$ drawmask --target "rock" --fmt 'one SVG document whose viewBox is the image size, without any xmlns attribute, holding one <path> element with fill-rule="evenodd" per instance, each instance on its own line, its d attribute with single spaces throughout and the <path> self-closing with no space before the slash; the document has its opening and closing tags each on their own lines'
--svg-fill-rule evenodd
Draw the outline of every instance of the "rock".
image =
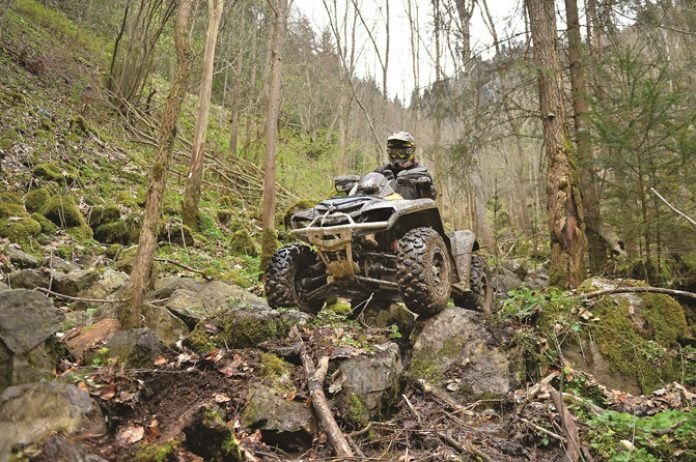
<svg viewBox="0 0 696 462">
<path fill-rule="evenodd" d="M 212 345 L 225 346 L 231 348 L 244 348 L 253 347 L 266 340 L 285 338 L 293 325 L 306 325 L 312 316 L 293 310 L 281 313 L 270 308 L 260 309 L 251 307 L 245 308 L 233 309 L 214 318 L 200 321 L 194 329 L 188 339 L 192 346 L 199 351 L 208 351 Z"/>
<path fill-rule="evenodd" d="M 110 295 L 127 284 L 129 280 L 129 275 L 123 272 L 107 268 L 101 275 L 99 280 L 86 289 L 80 292 L 80 297 L 105 299 Z"/>
<path fill-rule="evenodd" d="M 530 271 L 525 281 L 525 285 L 531 288 L 543 288 L 548 287 L 549 277 L 548 271 L 545 267 L 541 267 Z"/>
<path fill-rule="evenodd" d="M 189 419 L 183 430 L 186 436 L 185 447 L 190 451 L 206 460 L 219 460 L 225 448 L 225 443 L 231 436 L 230 432 L 226 425 L 225 412 L 222 408 L 214 404 L 203 404 L 195 410 L 194 414 Z"/>
<path fill-rule="evenodd" d="M 44 348 L 44 342 L 60 329 L 63 316 L 61 312 L 53 306 L 52 300 L 40 293 L 23 289 L 7 290 L 0 292 L 0 390 L 13 384 L 30 382 L 50 375 L 53 365 Z"/>
<path fill-rule="evenodd" d="M 373 419 L 377 419 L 385 416 L 387 407 L 399 393 L 399 376 L 403 369 L 398 346 L 395 342 L 378 345 L 374 345 L 374 353 L 359 356 L 342 361 L 339 366 L 340 374 L 334 377 L 332 387 L 341 386 L 341 408 L 343 415 L 358 426 L 363 426 Z"/>
<path fill-rule="evenodd" d="M 10 290 L 10 287 L 6 284 L 4 282 L 0 281 L 0 291 L 9 290 Z"/>
<path fill-rule="evenodd" d="M 107 341 L 119 330 L 119 324 L 117 320 L 108 318 L 100 321 L 93 325 L 76 329 L 69 334 L 64 339 L 65 345 L 78 363 L 82 361 L 86 352 Z"/>
<path fill-rule="evenodd" d="M 53 435 L 48 438 L 44 443 L 42 448 L 40 454 L 31 458 L 32 462 L 107 462 L 105 459 L 89 452 L 81 445 L 75 441 L 72 441 L 61 436 Z"/>
<path fill-rule="evenodd" d="M 577 335 L 570 336 L 563 344 L 563 354 L 574 368 L 591 373 L 601 383 L 609 387 L 635 394 L 648 394 L 670 382 L 683 380 L 683 355 L 680 351 L 680 340 L 690 333 L 684 309 L 677 301 L 667 295 L 655 293 L 617 293 L 595 299 L 591 309 L 569 314 L 575 319 L 583 319 L 583 325 Z M 627 280 L 610 280 L 596 277 L 584 282 L 578 290 L 589 291 L 646 285 L 643 281 Z M 556 314 L 554 319 L 547 321 L 542 316 L 541 323 L 554 321 L 560 316 Z M 567 318 L 568 314 L 560 313 Z"/>
<path fill-rule="evenodd" d="M 160 342 L 165 345 L 169 345 L 173 344 L 189 335 L 190 329 L 184 321 L 178 317 L 174 315 L 166 308 L 150 304 L 145 304 L 142 310 L 142 314 L 145 320 L 145 326 L 148 327 Z"/>
<path fill-rule="evenodd" d="M 171 295 L 166 305 L 169 310 L 182 317 L 192 328 L 197 321 L 214 317 L 228 311 L 246 307 L 254 307 L 260 309 L 268 309 L 267 304 L 260 298 L 236 286 L 230 285 L 217 281 L 211 281 L 204 284 L 199 284 L 191 287 L 199 290 L 176 289 Z"/>
<path fill-rule="evenodd" d="M 33 289 L 38 287 L 41 288 L 48 288 L 50 279 L 47 273 L 41 269 L 24 269 L 8 274 L 8 282 L 11 287 L 16 288 Z"/>
<path fill-rule="evenodd" d="M 422 328 L 416 337 L 410 369 L 411 374 L 446 389 L 449 381 L 455 379 L 459 381 L 458 392 L 470 400 L 501 397 L 519 385 L 519 378 L 524 376 L 521 355 L 513 351 L 505 352 L 500 348 L 491 332 L 486 328 L 483 315 L 467 310 L 447 309 L 437 315 L 423 322 Z"/>
<path fill-rule="evenodd" d="M 81 291 L 86 289 L 99 279 L 99 273 L 93 269 L 82 270 L 72 271 L 68 273 L 64 273 L 56 271 L 52 272 L 53 282 L 52 284 L 53 290 L 61 294 L 74 297 L 78 296 Z"/>
<path fill-rule="evenodd" d="M 31 268 L 35 268 L 39 265 L 39 261 L 34 257 L 24 252 L 20 249 L 13 246 L 9 246 L 6 251 L 6 255 L 9 257 L 11 263 L 15 266 L 22 269 Z"/>
<path fill-rule="evenodd" d="M 502 287 L 506 291 L 514 290 L 520 287 L 523 283 L 523 279 L 520 279 L 518 275 L 509 269 L 505 267 L 501 267 L 496 270 L 492 270 L 492 275 L 494 283 L 494 287 Z"/>
<path fill-rule="evenodd" d="M 121 364 L 125 364 L 130 368 L 152 367 L 155 358 L 161 354 L 161 346 L 154 334 L 148 328 L 141 328 L 117 332 L 105 346 L 108 350 L 108 354 L 110 358 L 118 358 Z M 86 361 L 90 362 L 96 355 L 93 351 L 86 355 Z"/>
<path fill-rule="evenodd" d="M 190 278 L 174 277 L 170 277 L 155 281 L 155 291 L 149 296 L 154 299 L 160 299 L 169 298 L 177 289 L 182 289 L 194 292 L 199 292 L 205 284 L 205 281 L 198 280 Z"/>
<path fill-rule="evenodd" d="M 49 435 L 57 432 L 68 435 L 77 435 L 84 437 L 100 435 L 107 431 L 104 419 L 99 407 L 88 394 L 71 384 L 48 382 L 23 384 L 7 388 L 0 397 L 0 461 L 7 460 L 13 446 L 19 446 L 39 442 Z"/>
<path fill-rule="evenodd" d="M 284 397 L 280 396 L 264 384 L 258 383 L 250 385 L 246 406 L 241 416 L 242 425 L 253 430 L 260 430 L 266 443 L 272 446 L 276 445 L 286 451 L 306 451 L 311 445 L 316 426 L 311 409 L 307 407 L 302 402 L 289 401 Z"/>
<path fill-rule="evenodd" d="M 66 273 L 82 269 L 81 266 L 75 263 L 56 256 L 52 256 L 44 259 L 41 266 Z"/>
</svg>

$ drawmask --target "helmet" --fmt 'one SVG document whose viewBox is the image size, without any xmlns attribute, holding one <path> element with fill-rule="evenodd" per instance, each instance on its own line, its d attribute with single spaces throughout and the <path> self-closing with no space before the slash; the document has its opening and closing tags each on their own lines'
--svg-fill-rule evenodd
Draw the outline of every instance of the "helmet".
<svg viewBox="0 0 696 462">
<path fill-rule="evenodd" d="M 403 131 L 392 134 L 387 140 L 387 155 L 388 153 L 390 163 L 395 166 L 406 167 L 410 163 L 415 162 L 415 139 L 410 133 Z"/>
</svg>

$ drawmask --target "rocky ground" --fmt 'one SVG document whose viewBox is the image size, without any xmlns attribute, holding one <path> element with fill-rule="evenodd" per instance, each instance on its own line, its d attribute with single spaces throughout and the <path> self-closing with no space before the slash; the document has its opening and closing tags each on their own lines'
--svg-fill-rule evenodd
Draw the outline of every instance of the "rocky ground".
<svg viewBox="0 0 696 462">
<path fill-rule="evenodd" d="M 597 454 L 588 443 L 594 429 L 584 422 L 609 410 L 647 416 L 670 410 L 688 411 L 696 402 L 694 396 L 685 386 L 668 382 L 643 397 L 604 386 L 579 363 L 575 370 L 568 359 L 563 370 L 549 364 L 536 381 L 533 374 L 541 367 L 521 341 L 530 327 L 453 306 L 427 321 L 416 319 L 398 305 L 376 311 L 367 310 L 353 322 L 340 313 L 340 303 L 313 317 L 294 310 L 274 311 L 261 298 L 234 285 L 176 275 L 157 281 L 145 312 L 145 328 L 120 332 L 112 314 L 128 278 L 127 274 L 106 266 L 88 267 L 54 258 L 41 262 L 10 245 L 3 259 L 8 275 L 0 293 L 1 384 L 4 391 L 0 400 L 0 460 L 44 461 L 337 460 L 331 436 L 313 405 L 306 359 L 312 368 L 327 366 L 319 386 L 330 402 L 329 412 L 349 443 L 352 456 L 340 460 L 568 460 L 588 459 Z M 674 450 L 693 455 L 692 441 Z M 672 435 L 678 427 L 661 429 L 659 434 Z"/>
</svg>

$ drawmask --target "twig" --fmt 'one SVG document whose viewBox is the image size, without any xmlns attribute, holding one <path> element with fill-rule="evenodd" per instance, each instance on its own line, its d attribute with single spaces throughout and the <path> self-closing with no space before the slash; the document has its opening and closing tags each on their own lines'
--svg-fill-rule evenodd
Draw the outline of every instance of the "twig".
<svg viewBox="0 0 696 462">
<path fill-rule="evenodd" d="M 696 299 L 696 293 L 678 290 L 655 287 L 619 287 L 611 289 L 605 289 L 593 292 L 581 294 L 577 295 L 589 299 L 599 297 L 605 295 L 619 293 L 661 293 L 663 294 L 681 296 Z"/>
<path fill-rule="evenodd" d="M 127 300 L 121 299 L 99 299 L 79 297 L 75 297 L 62 294 L 56 292 L 45 288 L 37 287 L 34 290 L 40 291 L 57 297 L 72 301 L 79 301 L 91 303 L 122 303 Z"/>
<path fill-rule="evenodd" d="M 430 394 L 434 397 L 439 400 L 458 413 L 462 413 L 468 415 L 473 415 L 474 413 L 454 400 L 443 390 L 429 383 L 422 379 L 416 379 L 414 382 L 419 389 L 426 394 Z"/>
<path fill-rule="evenodd" d="M 519 417 L 520 421 L 521 421 L 527 425 L 540 432 L 563 443 L 566 443 L 566 438 L 558 434 L 538 425 L 533 423 L 525 418 Z"/>
<path fill-rule="evenodd" d="M 294 325 L 290 333 L 290 337 L 295 337 L 301 345 L 300 351 L 300 355 L 305 371 L 307 379 L 307 383 L 313 406 L 326 433 L 336 453 L 340 457 L 354 457 L 353 452 L 348 442 L 338 426 L 330 410 L 329 404 L 323 391 L 323 383 L 328 369 L 329 361 L 329 356 L 322 356 L 319 360 L 316 369 L 313 361 L 309 354 L 298 330 Z"/>
<path fill-rule="evenodd" d="M 679 210 L 671 204 L 661 195 L 652 187 L 649 189 L 660 199 L 671 209 L 691 223 L 692 225 L 696 226 L 696 221 Z"/>
<path fill-rule="evenodd" d="M 176 261 L 164 258 L 155 258 L 155 261 L 170 264 L 201 275 L 208 281 L 214 279 L 208 275 L 204 272 L 200 270 L 195 269 Z"/>
<path fill-rule="evenodd" d="M 467 453 L 472 454 L 486 462 L 493 462 L 493 459 L 484 453 L 474 447 L 470 444 L 462 443 L 448 435 L 442 432 L 437 431 L 436 433 L 438 437 L 455 449 L 462 453 Z"/>
<path fill-rule="evenodd" d="M 577 462 L 580 457 L 580 441 L 577 427 L 573 417 L 567 409 L 563 401 L 560 393 L 554 388 L 548 385 L 546 388 L 550 394 L 551 398 L 559 413 L 562 426 L 567 438 L 566 455 L 571 462 Z"/>
</svg>

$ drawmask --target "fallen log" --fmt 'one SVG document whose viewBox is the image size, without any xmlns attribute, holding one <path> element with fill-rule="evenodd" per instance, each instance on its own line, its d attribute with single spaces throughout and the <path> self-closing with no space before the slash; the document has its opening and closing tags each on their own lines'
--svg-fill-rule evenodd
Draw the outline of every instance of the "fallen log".
<svg viewBox="0 0 696 462">
<path fill-rule="evenodd" d="M 299 354 L 303 364 L 307 380 L 307 384 L 313 406 L 319 418 L 321 425 L 324 430 L 336 453 L 340 457 L 354 457 L 354 454 L 346 438 L 338 426 L 331 412 L 329 404 L 323 390 L 323 383 L 328 370 L 329 360 L 329 356 L 322 356 L 319 360 L 316 367 L 313 360 L 308 352 L 299 332 L 294 325 L 289 335 L 296 338 L 301 345 Z"/>
</svg>

